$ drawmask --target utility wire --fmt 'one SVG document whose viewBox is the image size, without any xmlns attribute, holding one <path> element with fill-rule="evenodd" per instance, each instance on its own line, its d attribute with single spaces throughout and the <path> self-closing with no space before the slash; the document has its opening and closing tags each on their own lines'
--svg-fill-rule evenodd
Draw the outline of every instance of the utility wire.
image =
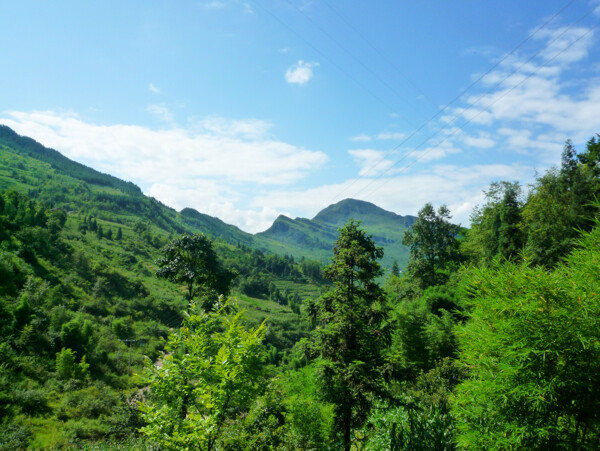
<svg viewBox="0 0 600 451">
<path fill-rule="evenodd" d="M 335 67 L 347 77 L 378 101 L 390 111 L 401 117 L 410 125 L 407 119 L 403 116 L 393 107 L 356 78 L 345 70 L 345 69 L 334 61 L 297 32 L 290 26 L 267 8 L 258 0 L 254 0 L 255 4 L 283 26 L 317 53 Z"/>
<path fill-rule="evenodd" d="M 544 51 L 550 47 L 553 43 L 557 41 L 576 25 L 589 15 L 595 9 L 592 9 L 578 19 L 547 43 L 545 47 L 541 49 L 503 78 L 493 86 L 483 93 L 473 102 L 471 107 L 467 108 L 463 113 L 463 115 L 471 109 L 473 109 L 479 101 L 499 87 L 507 80 Z M 411 156 L 417 153 L 417 149 L 448 128 L 440 128 L 412 150 L 408 153 L 404 155 L 391 166 L 376 177 L 371 182 L 356 193 L 354 194 L 356 195 L 363 191 L 378 180 L 388 173 L 390 169 Z M 453 119 L 449 122 L 449 126 L 452 126 L 460 117 L 460 115 L 455 115 Z M 471 119 L 471 120 L 480 115 L 485 111 L 482 111 Z M 447 138 L 442 141 L 438 144 L 445 142 L 448 138 Z M 370 169 L 370 170 L 375 169 L 377 164 Z M 492 104 L 491 104 L 486 107 L 489 108 Z M 414 165 L 409 163 L 410 167 Z M 459 129 L 463 130 L 460 126 Z"/>
<path fill-rule="evenodd" d="M 550 23 L 560 14 L 577 0 L 570 0 L 569 2 L 530 34 L 509 52 L 458 94 L 436 113 L 393 148 L 384 155 L 383 157 L 370 167 L 363 172 L 368 173 L 375 169 L 393 153 L 443 113 L 453 104 L 469 91 L 489 74 L 498 67 L 526 43 L 532 39 L 537 34 Z M 331 204 L 336 199 L 340 197 L 343 193 L 347 191 L 357 182 L 365 176 L 359 176 L 352 181 L 349 185 L 345 187 L 335 196 L 329 201 L 327 205 Z M 593 8 L 581 18 L 577 22 L 588 16 L 596 8 Z M 406 158 L 405 154 L 396 164 Z M 542 49 L 534 56 L 536 56 L 544 50 Z"/>
<path fill-rule="evenodd" d="M 596 24 L 585 33 L 576 39 L 563 49 L 557 53 L 550 59 L 538 67 L 530 74 L 518 83 L 508 90 L 506 91 L 493 102 L 488 105 L 457 128 L 462 131 L 466 125 L 470 123 L 475 119 L 482 114 L 489 108 L 497 103 L 536 74 L 543 68 L 554 61 L 562 54 L 582 39 L 594 31 L 599 26 Z M 400 170 L 407 170 L 425 157 L 425 155 L 431 151 L 431 148 L 421 154 L 417 159 L 408 164 Z M 381 185 L 370 192 L 369 196 L 371 195 L 384 186 L 389 180 L 390 180 L 388 177 Z M 441 144 L 456 134 L 456 130 L 447 135 L 439 144 Z M 394 164 L 383 173 L 383 175 L 387 174 L 397 164 Z M 361 192 L 382 176 L 380 176 L 371 183 L 370 183 L 358 192 L 357 194 Z M 421 143 L 417 148 L 429 141 L 430 137 Z"/>
<path fill-rule="evenodd" d="M 355 61 L 375 78 L 383 85 L 396 95 L 399 99 L 403 101 L 415 111 L 420 114 L 422 113 L 400 93 L 377 73 L 361 60 L 357 57 L 333 36 L 326 30 L 322 27 L 307 14 L 295 5 L 291 0 L 286 0 L 289 4 L 305 17 L 319 30 L 345 52 Z"/>
<path fill-rule="evenodd" d="M 320 0 L 332 11 L 351 29 L 375 52 L 393 68 L 397 71 L 397 73 L 427 100 L 432 107 L 437 108 L 437 107 L 428 97 L 421 88 L 417 85 L 400 69 L 381 51 L 364 36 L 357 27 L 356 27 L 348 20 L 344 16 L 338 9 L 325 0 Z"/>
</svg>

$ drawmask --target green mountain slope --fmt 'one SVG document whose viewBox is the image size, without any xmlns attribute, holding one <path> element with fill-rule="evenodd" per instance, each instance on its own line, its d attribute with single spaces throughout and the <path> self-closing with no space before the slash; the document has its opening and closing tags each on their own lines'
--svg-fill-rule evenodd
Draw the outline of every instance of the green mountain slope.
<svg viewBox="0 0 600 451">
<path fill-rule="evenodd" d="M 212 237 L 218 237 L 230 243 L 239 243 L 253 247 L 254 240 L 253 236 L 216 218 L 198 212 L 192 209 L 184 209 L 181 214 L 163 204 L 155 199 L 144 195 L 140 189 L 134 184 L 100 172 L 65 157 L 57 151 L 45 147 L 31 138 L 20 136 L 8 127 L 0 125 L 0 189 L 12 188 L 22 192 L 28 192 L 30 196 L 69 211 L 85 208 L 100 218 L 118 218 L 122 222 L 130 222 L 140 220 L 154 225 L 167 232 L 176 233 L 200 231 Z"/>
<path fill-rule="evenodd" d="M 235 270 L 239 275 L 232 290 L 250 323 L 257 324 L 266 319 L 269 325 L 266 341 L 269 363 L 277 363 L 288 355 L 295 342 L 307 335 L 308 325 L 299 314 L 304 300 L 317 297 L 320 292 L 320 268 L 317 262 L 299 261 L 251 248 L 254 237 L 217 219 L 190 209 L 178 212 L 145 195 L 136 186 L 72 161 L 32 140 L 18 135 L 6 127 L 0 127 L 0 361 L 0 424 L 13 432 L 0 439 L 0 449 L 45 449 L 72 448 L 82 440 L 96 440 L 129 436 L 138 426 L 128 412 L 127 402 L 134 402 L 138 389 L 134 375 L 140 373 L 145 359 L 156 360 L 171 328 L 179 326 L 187 305 L 182 287 L 156 278 L 156 262 L 161 247 L 177 234 L 201 232 L 213 237 L 213 246 L 224 265 Z M 76 359 L 67 365 L 71 351 Z"/>
<path fill-rule="evenodd" d="M 312 219 L 279 217 L 267 231 L 253 235 L 243 231 L 218 219 L 189 208 L 178 212 L 153 198 L 145 196 L 136 185 L 102 173 L 65 157 L 55 150 L 47 148 L 30 138 L 20 136 L 8 127 L 0 125 L 0 189 L 13 188 L 44 202 L 50 202 L 57 207 L 70 211 L 83 209 L 99 218 L 132 225 L 138 221 L 151 224 L 168 233 L 201 232 L 228 243 L 299 258 L 303 257 L 327 262 L 339 228 L 350 218 L 362 221 L 363 225 L 385 251 L 384 266 L 390 268 L 395 259 L 404 268 L 408 258 L 408 251 L 401 243 L 404 232 L 415 219 L 411 216 L 401 216 L 382 209 L 370 203 L 351 199 L 347 199 L 325 208 Z"/>
<path fill-rule="evenodd" d="M 324 260 L 330 257 L 333 244 L 337 237 L 337 229 L 344 225 L 349 219 L 360 220 L 364 228 L 373 236 L 377 244 L 384 247 L 385 253 L 383 265 L 390 268 L 396 259 L 402 268 L 408 262 L 408 250 L 402 243 L 402 238 L 406 229 L 412 225 L 416 218 L 412 216 L 401 216 L 383 209 L 371 203 L 353 199 L 345 199 L 324 209 L 312 219 L 300 218 L 293 219 L 280 215 L 269 229 L 256 235 L 262 241 L 258 241 L 266 247 L 273 250 L 285 248 L 287 252 L 292 255 Z"/>
</svg>

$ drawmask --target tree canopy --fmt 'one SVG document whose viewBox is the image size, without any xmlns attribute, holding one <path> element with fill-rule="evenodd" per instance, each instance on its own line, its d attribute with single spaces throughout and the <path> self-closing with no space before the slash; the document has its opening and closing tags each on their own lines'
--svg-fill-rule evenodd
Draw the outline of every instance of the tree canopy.
<svg viewBox="0 0 600 451">
<path fill-rule="evenodd" d="M 372 238 L 353 220 L 340 229 L 333 251 L 332 263 L 324 269 L 324 276 L 333 282 L 333 288 L 320 298 L 313 313 L 318 325 L 313 339 L 313 350 L 320 358 L 322 391 L 325 400 L 334 404 L 336 423 L 343 439 L 345 449 L 350 450 L 352 429 L 362 424 L 366 418 L 373 400 L 372 395 L 382 388 L 382 370 L 385 350 L 389 343 L 389 326 L 383 292 L 376 282 L 376 278 L 382 274 L 378 261 L 383 255 L 383 249 L 376 246 Z"/>
<path fill-rule="evenodd" d="M 190 313 L 179 330 L 170 336 L 161 360 L 161 366 L 149 365 L 146 374 L 150 390 L 148 401 L 140 406 L 148 424 L 141 431 L 166 449 L 185 449 L 214 450 L 225 421 L 236 416 L 240 408 L 244 409 L 261 390 L 261 377 L 262 342 L 265 336 L 265 323 L 261 324 L 258 328 L 246 329 L 241 324 L 241 312 L 231 312 L 232 307 L 229 301 L 216 306 L 215 312 Z"/>
<path fill-rule="evenodd" d="M 213 248 L 211 241 L 204 234 L 183 234 L 180 238 L 174 239 L 161 250 L 162 255 L 156 262 L 159 268 L 156 273 L 159 278 L 164 278 L 176 283 L 180 283 L 186 285 L 188 301 L 199 295 L 204 299 L 206 306 L 210 306 L 216 299 L 218 295 L 227 296 L 235 275 L 232 271 L 222 267 Z"/>
<path fill-rule="evenodd" d="M 408 271 L 413 278 L 419 281 L 422 289 L 444 282 L 447 276 L 444 272 L 459 260 L 460 253 L 457 238 L 459 231 L 459 227 L 449 221 L 451 218 L 449 209 L 444 205 L 440 206 L 437 211 L 429 202 L 418 212 L 417 219 L 410 229 L 406 231 L 402 243 L 410 248 L 410 257 L 408 265 Z"/>
</svg>

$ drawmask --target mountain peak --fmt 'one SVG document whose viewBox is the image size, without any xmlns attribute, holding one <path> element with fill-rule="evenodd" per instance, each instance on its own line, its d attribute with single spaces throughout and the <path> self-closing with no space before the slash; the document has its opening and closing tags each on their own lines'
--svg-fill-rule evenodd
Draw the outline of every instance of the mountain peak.
<svg viewBox="0 0 600 451">
<path fill-rule="evenodd" d="M 332 224 L 338 224 L 345 223 L 350 218 L 360 220 L 366 217 L 376 216 L 390 218 L 401 218 L 400 216 L 392 212 L 383 209 L 370 202 L 348 198 L 327 207 L 319 212 L 312 220 Z"/>
</svg>

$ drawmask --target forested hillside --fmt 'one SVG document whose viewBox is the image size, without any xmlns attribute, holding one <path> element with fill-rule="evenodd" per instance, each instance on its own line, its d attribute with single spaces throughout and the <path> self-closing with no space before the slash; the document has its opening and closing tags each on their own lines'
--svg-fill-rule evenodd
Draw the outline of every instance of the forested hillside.
<svg viewBox="0 0 600 451">
<path fill-rule="evenodd" d="M 343 202 L 322 212 L 313 220 L 290 220 L 290 227 L 341 226 L 334 236 L 331 261 L 324 269 L 318 261 L 262 252 L 243 241 L 231 243 L 201 234 L 202 215 L 189 209 L 180 214 L 136 192 L 83 180 L 5 144 L 2 150 L 0 210 L 0 393 L 1 449 L 39 448 L 236 450 L 243 449 L 598 449 L 600 445 L 600 278 L 600 225 L 597 199 L 600 192 L 600 143 L 594 137 L 580 153 L 566 143 L 561 166 L 543 173 L 527 193 L 517 181 L 497 181 L 486 192 L 486 202 L 473 212 L 471 229 L 463 230 L 451 222 L 451 212 L 444 206 L 424 205 L 400 239 L 410 252 L 405 273 L 397 265 L 387 274 L 380 263 L 386 252 L 377 236 L 386 238 L 385 232 L 368 232 L 356 221 L 345 222 L 343 209 L 362 209 L 366 217 L 388 215 L 370 204 Z"/>
<path fill-rule="evenodd" d="M 6 126 L 0 125 L 0 187 L 13 187 L 39 200 L 52 203 L 68 211 L 80 209 L 84 205 L 98 217 L 114 218 L 116 214 L 124 220 L 143 219 L 170 233 L 181 233 L 185 231 L 199 231 L 232 244 L 246 246 L 266 252 L 314 260 L 326 263 L 331 256 L 331 249 L 337 235 L 337 229 L 350 219 L 361 220 L 379 244 L 385 246 L 387 251 L 383 265 L 390 270 L 395 260 L 404 269 L 408 258 L 408 249 L 401 243 L 404 232 L 415 218 L 410 216 L 403 217 L 387 211 L 367 202 L 347 199 L 324 209 L 311 220 L 302 218 L 291 219 L 281 215 L 267 231 L 253 235 L 245 232 L 216 218 L 199 212 L 191 208 L 185 208 L 179 213 L 156 200 L 145 196 L 136 185 L 99 172 L 65 157 L 55 150 L 47 148 L 30 138 L 20 136 Z"/>
<path fill-rule="evenodd" d="M 133 376 L 141 371 L 145 359 L 156 360 L 170 331 L 180 326 L 188 304 L 183 287 L 155 277 L 161 248 L 183 233 L 205 233 L 214 238 L 212 244 L 222 265 L 235 273 L 231 292 L 246 311 L 245 324 L 258 324 L 267 318 L 270 326 L 265 338 L 270 362 L 274 364 L 286 359 L 295 341 L 307 335 L 308 324 L 299 316 L 303 300 L 318 296 L 323 282 L 319 262 L 307 260 L 295 261 L 291 256 L 270 254 L 219 239 L 215 235 L 232 230 L 231 240 L 237 243 L 236 229 L 206 215 L 180 214 L 141 193 L 137 187 L 73 162 L 29 139 L 20 137 L 3 127 L 0 142 L 0 325 L 2 364 L 0 371 L 1 422 L 9 432 L 0 441 L 2 449 L 15 449 L 28 442 L 35 447 L 65 446 L 85 440 L 125 437 L 136 431 L 137 425 L 128 417 L 138 385 Z"/>
</svg>

